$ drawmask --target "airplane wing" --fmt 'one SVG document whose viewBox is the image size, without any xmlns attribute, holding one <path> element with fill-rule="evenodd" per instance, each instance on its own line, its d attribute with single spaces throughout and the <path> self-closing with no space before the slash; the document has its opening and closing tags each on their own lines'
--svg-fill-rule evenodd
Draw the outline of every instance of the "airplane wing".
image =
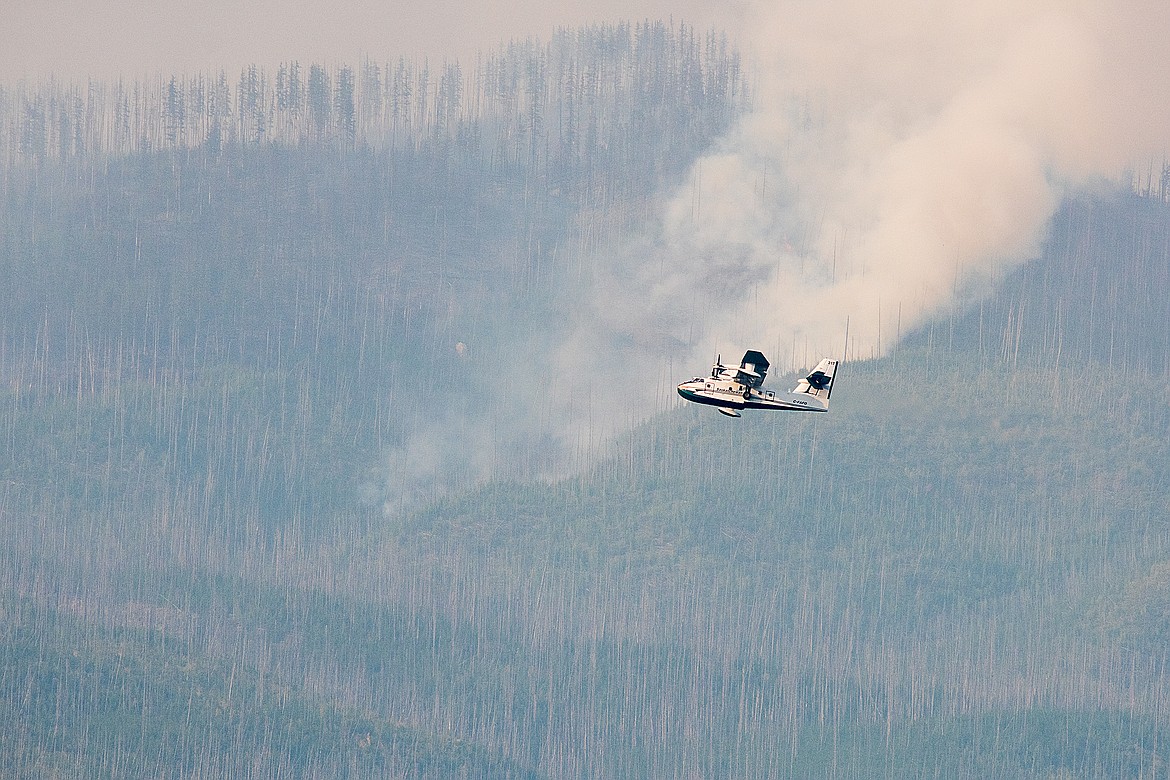
<svg viewBox="0 0 1170 780">
<path fill-rule="evenodd" d="M 737 371 L 737 381 L 751 388 L 758 388 L 763 384 L 770 364 L 761 352 L 754 350 L 749 350 L 745 354 Z"/>
</svg>

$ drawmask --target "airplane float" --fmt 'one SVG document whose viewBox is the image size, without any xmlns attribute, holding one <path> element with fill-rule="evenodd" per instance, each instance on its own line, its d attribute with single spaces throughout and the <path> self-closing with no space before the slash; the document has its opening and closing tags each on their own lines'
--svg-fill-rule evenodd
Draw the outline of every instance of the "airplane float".
<svg viewBox="0 0 1170 780">
<path fill-rule="evenodd" d="M 760 351 L 748 350 L 738 367 L 724 366 L 717 357 L 709 377 L 696 377 L 677 386 L 678 394 L 688 401 L 714 406 L 722 414 L 733 417 L 741 417 L 740 411 L 746 409 L 794 411 L 827 412 L 835 374 L 839 361 L 825 358 L 787 394 L 763 390 L 762 386 L 770 364 Z"/>
</svg>

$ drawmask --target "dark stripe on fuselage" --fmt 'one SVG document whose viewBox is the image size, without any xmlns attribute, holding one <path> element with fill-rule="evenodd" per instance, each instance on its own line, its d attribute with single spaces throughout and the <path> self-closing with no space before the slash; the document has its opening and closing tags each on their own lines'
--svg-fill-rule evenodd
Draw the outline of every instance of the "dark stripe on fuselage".
<svg viewBox="0 0 1170 780">
<path fill-rule="evenodd" d="M 781 402 L 770 404 L 751 402 L 746 404 L 743 408 L 750 409 L 755 409 L 779 411 L 827 412 L 827 408 L 809 407 L 796 404 L 784 404 Z"/>
<path fill-rule="evenodd" d="M 679 387 L 678 392 L 683 398 L 691 402 L 731 409 L 741 409 L 745 408 L 745 404 L 741 401 L 737 403 L 729 399 L 725 400 L 702 396 Z"/>
<path fill-rule="evenodd" d="M 770 403 L 754 401 L 743 402 L 743 401 L 736 402 L 729 399 L 718 399 L 700 395 L 678 386 L 677 390 L 680 396 L 689 401 L 701 404 L 736 410 L 751 409 L 778 411 L 826 412 L 827 408 L 808 407 L 776 401 Z"/>
</svg>

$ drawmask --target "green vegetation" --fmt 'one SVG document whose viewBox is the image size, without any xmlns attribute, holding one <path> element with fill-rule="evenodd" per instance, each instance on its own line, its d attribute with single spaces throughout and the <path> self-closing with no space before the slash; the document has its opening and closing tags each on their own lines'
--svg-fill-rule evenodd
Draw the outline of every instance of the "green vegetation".
<svg viewBox="0 0 1170 780">
<path fill-rule="evenodd" d="M 258 766 L 266 776 L 295 776 L 352 772 L 373 777 L 398 772 L 420 777 L 481 776 L 528 778 L 532 773 L 482 748 L 457 739 L 444 739 L 342 705 L 321 703 L 306 697 L 302 689 L 274 682 L 271 669 L 195 653 L 181 641 L 184 618 L 175 609 L 165 614 L 149 604 L 127 604 L 123 613 L 143 626 L 102 632 L 70 612 L 9 601 L 4 610 L 7 626 L 0 652 L 0 676 L 15 683 L 0 700 L 11 726 L 0 733 L 6 756 L 5 773 L 11 776 L 74 775 L 97 777 L 153 776 L 179 777 L 208 772 L 238 776 Z M 169 623 L 180 636 L 168 638 L 164 627 Z M 78 637 L 87 638 L 81 650 L 75 645 Z"/>
<path fill-rule="evenodd" d="M 475 456 L 503 461 L 532 443 L 507 427 L 477 428 L 505 355 L 542 356 L 555 346 L 592 255 L 621 235 L 745 107 L 736 54 L 686 28 L 645 25 L 566 32 L 549 43 L 510 46 L 469 75 L 408 65 L 245 71 L 239 84 L 196 78 L 133 91 L 95 86 L 84 101 L 60 85 L 2 94 L 0 208 L 0 598 L 0 775 L 18 777 L 1079 777 L 1157 777 L 1170 765 L 1170 493 L 1170 381 L 1165 303 L 1170 297 L 1170 209 L 1128 192 L 1066 204 L 1042 256 L 967 309 L 906 338 L 888 358 L 846 364 L 830 416 L 764 415 L 731 423 L 703 409 L 668 409 L 608 444 L 598 460 L 562 480 L 529 480 L 521 467 L 486 480 Z M 432 447 L 467 451 L 465 460 L 432 461 L 418 434 L 436 416 L 446 436 Z M 128 117 L 105 136 L 91 117 Z M 135 93 L 149 110 L 122 112 Z"/>
</svg>

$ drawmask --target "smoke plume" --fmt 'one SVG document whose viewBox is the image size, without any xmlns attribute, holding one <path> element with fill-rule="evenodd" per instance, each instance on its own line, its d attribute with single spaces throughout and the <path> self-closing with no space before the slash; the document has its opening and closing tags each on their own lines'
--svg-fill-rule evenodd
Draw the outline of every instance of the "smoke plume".
<svg viewBox="0 0 1170 780">
<path fill-rule="evenodd" d="M 580 463 L 583 450 L 676 403 L 673 384 L 702 372 L 716 354 L 735 362 L 747 347 L 763 350 L 773 363 L 773 376 L 843 353 L 848 328 L 849 358 L 880 357 L 910 330 L 971 300 L 1019 264 L 1037 256 L 1055 209 L 1066 195 L 1123 180 L 1129 168 L 1163 161 L 1170 115 L 1170 71 L 1162 62 L 1163 42 L 1170 30 L 1170 7 L 1150 0 L 1045 0 L 1024 4 L 995 0 L 946 3 L 898 0 L 795 1 L 755 3 L 741 41 L 751 60 L 753 108 L 719 144 L 695 163 L 682 184 L 663 196 L 657 218 L 635 237 L 624 239 L 591 260 L 592 278 L 573 317 L 579 324 L 550 357 L 553 377 L 537 385 L 562 389 L 517 401 L 541 410 L 541 441 L 556 441 L 546 464 Z"/>
<path fill-rule="evenodd" d="M 1122 177 L 1127 166 L 1163 160 L 1170 102 L 1170 73 L 1161 61 L 1170 15 L 1165 4 L 1140 0 L 1125 2 L 947 3 L 870 0 L 863 2 L 771 2 L 756 6 L 751 45 L 759 62 L 756 107 L 718 149 L 695 164 L 690 187 L 673 198 L 664 211 L 662 234 L 682 278 L 657 285 L 680 292 L 680 298 L 705 301 L 704 286 L 718 293 L 696 345 L 697 359 L 718 343 L 777 349 L 797 366 L 830 350 L 839 355 L 848 319 L 852 354 L 867 358 L 888 351 L 900 334 L 957 304 L 964 296 L 1036 254 L 1056 205 L 1068 193 Z M 726 288 L 709 284 L 713 261 Z"/>
</svg>

